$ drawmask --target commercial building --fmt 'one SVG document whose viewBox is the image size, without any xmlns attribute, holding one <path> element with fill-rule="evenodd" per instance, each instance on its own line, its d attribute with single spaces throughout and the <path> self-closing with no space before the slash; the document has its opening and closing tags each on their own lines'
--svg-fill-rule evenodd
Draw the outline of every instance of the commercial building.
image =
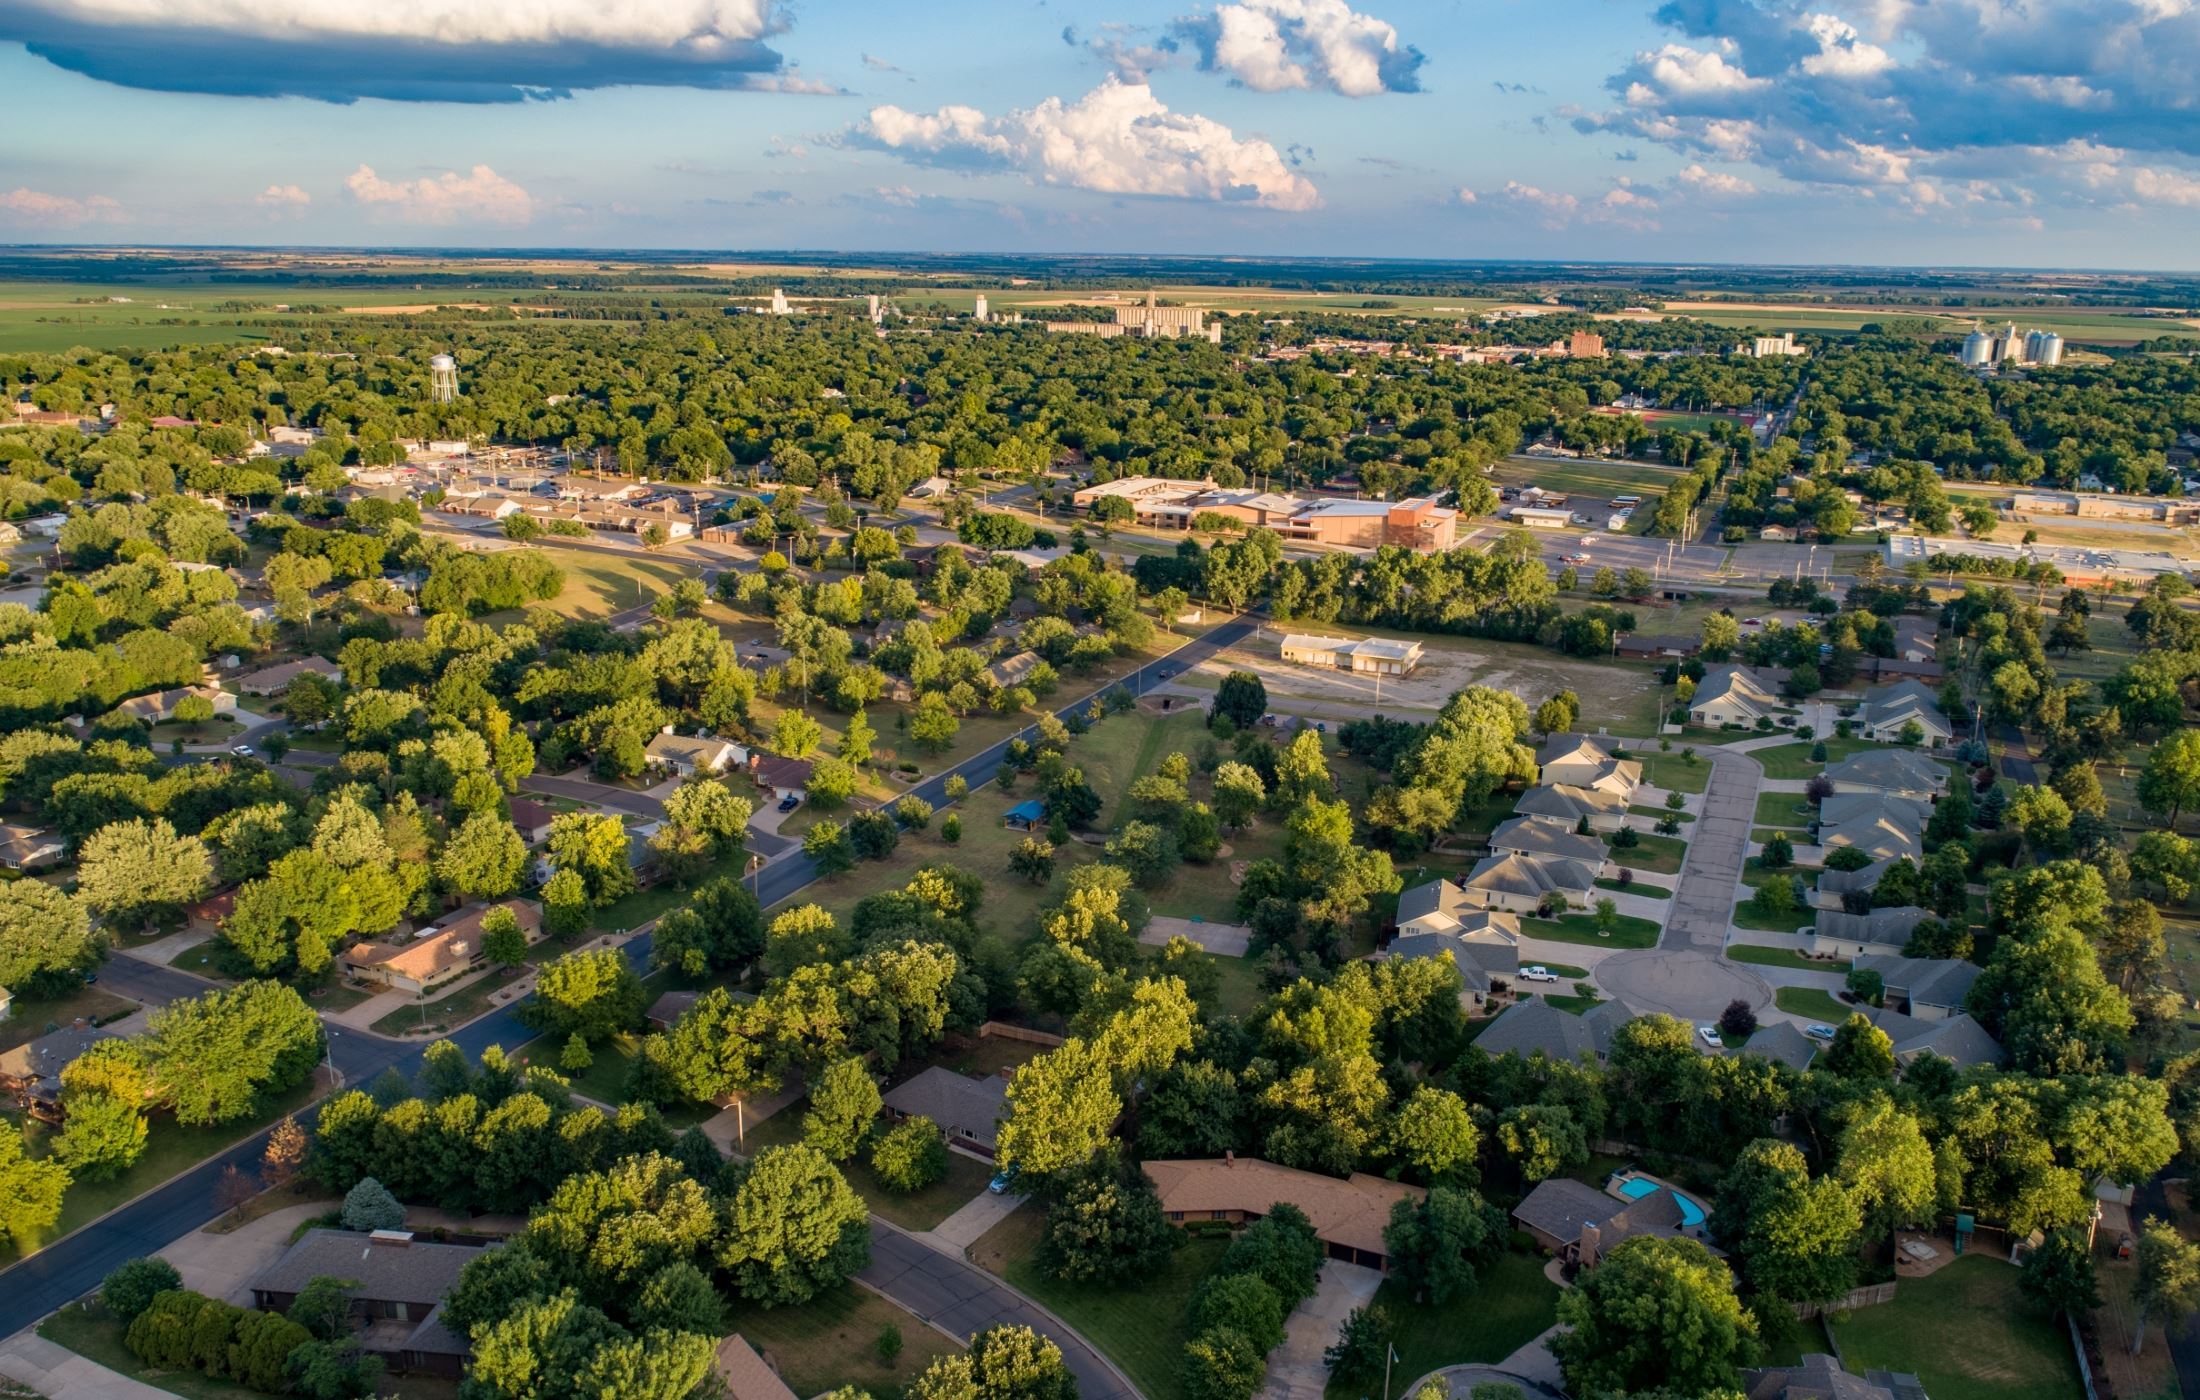
<svg viewBox="0 0 2200 1400">
<path fill-rule="evenodd" d="M 1301 634 L 1287 634 L 1281 644 L 1281 657 L 1284 662 L 1352 671 L 1356 673 L 1395 676 L 1410 675 L 1418 666 L 1423 650 L 1420 642 L 1378 638 L 1340 639 Z"/>
<path fill-rule="evenodd" d="M 1606 357 L 1606 346 L 1602 336 L 1586 330 L 1578 330 L 1573 332 L 1567 344 L 1567 354 L 1569 358 L 1601 359 Z"/>
<path fill-rule="evenodd" d="M 1528 528 L 1564 530 L 1572 527 L 1575 522 L 1573 513 L 1562 506 L 1516 505 L 1510 512 L 1510 518 L 1514 523 Z"/>
<path fill-rule="evenodd" d="M 1329 1258 L 1387 1272 L 1389 1257 L 1382 1233 L 1397 1202 L 1422 1200 L 1426 1194 L 1422 1188 L 1360 1173 L 1343 1180 L 1231 1154 L 1219 1159 L 1149 1160 L 1143 1164 L 1169 1221 L 1180 1224 L 1209 1220 L 1241 1225 L 1262 1218 L 1278 1203 L 1294 1204 L 1306 1215 Z"/>
<path fill-rule="evenodd" d="M 1373 549 L 1387 545 L 1435 553 L 1452 547 L 1456 539 L 1458 511 L 1438 505 L 1432 496 L 1393 502 L 1302 496 L 1247 489 L 1223 489 L 1211 482 L 1131 477 L 1085 487 L 1072 494 L 1073 505 L 1086 510 L 1104 498 L 1129 501 L 1135 522 L 1155 528 L 1191 530 L 1206 516 L 1254 528 L 1271 529 L 1288 540 L 1337 548 Z"/>
<path fill-rule="evenodd" d="M 2189 499 L 2091 492 L 2022 491 L 2013 494 L 2008 507 L 2011 513 L 2020 516 L 2072 516 L 2080 518 L 2157 522 L 2179 526 L 2200 522 L 2200 502 Z"/>
<path fill-rule="evenodd" d="M 2006 543 L 1965 538 L 1892 535 L 1884 546 L 1888 565 L 1899 572 L 1913 563 L 1929 565 L 1936 556 L 1998 561 L 2024 567 L 2040 563 L 2053 567 L 2067 584 L 2084 588 L 2104 582 L 2147 584 L 2163 574 L 2189 578 L 2195 564 L 2160 551 L 2038 544 Z"/>
<path fill-rule="evenodd" d="M 1778 336 L 1759 336 L 1745 346 L 1737 347 L 1736 352 L 1758 359 L 1787 356 L 1808 355 L 1807 348 L 1797 343 L 1792 332 L 1785 332 Z"/>
</svg>

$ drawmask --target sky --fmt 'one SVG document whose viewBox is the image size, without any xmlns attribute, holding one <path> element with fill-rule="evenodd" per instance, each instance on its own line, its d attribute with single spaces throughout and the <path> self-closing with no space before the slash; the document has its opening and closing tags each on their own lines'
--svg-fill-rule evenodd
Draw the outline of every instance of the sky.
<svg viewBox="0 0 2200 1400">
<path fill-rule="evenodd" d="M 13 117 L 0 144 L 0 242 L 1070 252 L 2193 269 L 2200 261 L 2200 0 L 1559 0 L 968 0 L 941 6 L 852 0 L 0 0 L 0 83 Z"/>
</svg>

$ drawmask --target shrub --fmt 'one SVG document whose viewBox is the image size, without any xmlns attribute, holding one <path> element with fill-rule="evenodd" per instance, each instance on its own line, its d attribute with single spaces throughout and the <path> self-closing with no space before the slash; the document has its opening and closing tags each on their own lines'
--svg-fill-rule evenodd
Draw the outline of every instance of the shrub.
<svg viewBox="0 0 2200 1400">
<path fill-rule="evenodd" d="M 1747 1000 L 1736 997 L 1724 1009 L 1718 1022 L 1722 1036 L 1738 1040 L 1745 1039 L 1753 1034 L 1758 1027 L 1758 1020 L 1753 1009 Z"/>
<path fill-rule="evenodd" d="M 943 1177 L 948 1164 L 948 1152 L 942 1132 L 931 1119 L 913 1115 L 874 1139 L 871 1149 L 870 1166 L 881 1182 L 890 1190 L 902 1193 L 914 1192 Z"/>
<path fill-rule="evenodd" d="M 125 1324 L 134 1321 L 160 1293 L 181 1288 L 180 1274 L 168 1261 L 155 1257 L 129 1259 L 111 1272 L 102 1283 L 100 1291 L 101 1300 L 110 1313 Z"/>
<path fill-rule="evenodd" d="M 358 1182 L 346 1195 L 340 1218 L 345 1229 L 360 1231 L 402 1228 L 405 1216 L 404 1207 L 375 1178 L 367 1177 Z"/>
<path fill-rule="evenodd" d="M 1263 1356 L 1281 1342 L 1284 1334 L 1284 1310 L 1275 1290 L 1257 1276 L 1244 1273 L 1211 1277 L 1201 1284 L 1191 1300 L 1189 1315 L 1191 1330 L 1196 1334 L 1223 1328 L 1233 1329 L 1248 1339 Z"/>
<path fill-rule="evenodd" d="M 962 820 L 960 814 L 950 813 L 942 820 L 940 834 L 943 841 L 951 845 L 959 844 L 962 833 Z"/>
</svg>

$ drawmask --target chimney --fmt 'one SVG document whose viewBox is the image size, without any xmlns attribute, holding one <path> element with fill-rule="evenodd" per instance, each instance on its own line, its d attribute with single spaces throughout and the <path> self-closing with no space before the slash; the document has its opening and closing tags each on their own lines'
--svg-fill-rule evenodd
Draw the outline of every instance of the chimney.
<svg viewBox="0 0 2200 1400">
<path fill-rule="evenodd" d="M 408 1248 L 413 1240 L 413 1233 L 402 1230 L 377 1229 L 369 1233 L 369 1244 L 374 1247 L 397 1248 Z"/>
<path fill-rule="evenodd" d="M 1594 1267 L 1598 1261 L 1601 1238 L 1600 1227 L 1592 1222 L 1583 1226 L 1577 1246 L 1577 1263 L 1584 1268 Z"/>
<path fill-rule="evenodd" d="M 1234 1168 L 1234 1150 L 1230 1150 L 1226 1149 L 1225 1154 L 1224 1162 L 1226 1169 Z"/>
</svg>

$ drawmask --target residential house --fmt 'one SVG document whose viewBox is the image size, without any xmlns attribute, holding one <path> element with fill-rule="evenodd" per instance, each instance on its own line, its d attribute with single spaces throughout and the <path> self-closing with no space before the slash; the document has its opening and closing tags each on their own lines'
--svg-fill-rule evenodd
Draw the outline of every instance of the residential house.
<svg viewBox="0 0 2200 1400">
<path fill-rule="evenodd" d="M 20 543 L 23 537 L 22 532 L 14 523 L 0 520 L 0 546 L 10 546 Z"/>
<path fill-rule="evenodd" d="M 1787 707 L 1746 668 L 1736 665 L 1719 665 L 1708 668 L 1689 703 L 1689 715 L 1692 722 L 1707 727 L 1730 725 L 1755 726 L 1760 719 L 1773 719 L 1785 713 Z"/>
<path fill-rule="evenodd" d="M 11 1097 L 27 1114 L 51 1122 L 59 1122 L 61 1089 L 60 1076 L 63 1069 L 93 1045 L 118 1036 L 118 1030 L 93 1025 L 81 1019 L 73 1024 L 0 1052 L 0 1093 Z"/>
<path fill-rule="evenodd" d="M 1262 1218 L 1278 1203 L 1294 1204 L 1305 1214 L 1330 1258 L 1387 1272 L 1389 1258 L 1383 1232 L 1398 1201 L 1421 1201 L 1425 1189 L 1361 1173 L 1340 1179 L 1228 1154 L 1220 1159 L 1149 1160 L 1143 1164 L 1169 1221 L 1180 1224 L 1210 1220 L 1241 1224 Z"/>
<path fill-rule="evenodd" d="M 1517 978 L 1519 966 L 1517 941 L 1494 939 L 1466 939 L 1438 933 L 1403 934 L 1388 944 L 1387 955 L 1395 959 L 1438 958 L 1450 960 L 1461 977 L 1460 1005 L 1468 1009 L 1484 1006 L 1494 994 L 1508 989 Z"/>
<path fill-rule="evenodd" d="M 1939 710 L 1935 692 L 1921 681 L 1912 679 L 1890 686 L 1860 706 L 1855 718 L 1856 728 L 1863 736 L 1887 743 L 1902 742 L 1910 726 L 1915 725 L 1925 747 L 1936 748 L 1952 743 L 1954 730 Z"/>
<path fill-rule="evenodd" d="M 1937 621 L 1911 616 L 1899 616 L 1891 620 L 1896 637 L 1896 658 L 1909 663 L 1938 663 Z"/>
<path fill-rule="evenodd" d="M 1566 1177 L 1551 1177 L 1539 1183 L 1512 1211 L 1512 1218 L 1545 1249 L 1575 1267 L 1591 1268 L 1618 1245 L 1636 1237 L 1693 1238 L 1709 1243 L 1703 1224 L 1688 1225 L 1680 1200 L 1671 1189 L 1658 1189 L 1632 1200 Z"/>
<path fill-rule="evenodd" d="M 1514 855 L 1493 855 L 1478 862 L 1461 884 L 1471 898 L 1480 899 L 1483 908 L 1520 913 L 1533 913 L 1561 897 L 1569 903 L 1585 903 L 1594 885 L 1595 871 L 1577 861 Z"/>
<path fill-rule="evenodd" d="M 997 661 L 987 667 L 984 674 L 997 689 L 1008 689 L 1025 683 L 1044 662 L 1037 652 L 1023 651 Z"/>
<path fill-rule="evenodd" d="M 539 844 L 547 839 L 557 813 L 555 809 L 545 804 L 514 796 L 507 799 L 507 807 L 511 821 L 525 843 L 531 846 Z"/>
<path fill-rule="evenodd" d="M 1600 837 L 1578 833 L 1566 824 L 1531 816 L 1516 816 L 1499 825 L 1489 837 L 1489 849 L 1495 853 L 1578 861 L 1599 876 L 1605 875 L 1609 849 Z"/>
<path fill-rule="evenodd" d="M 691 1009 L 700 998 L 701 992 L 690 989 L 674 989 L 666 992 L 650 1005 L 644 1015 L 649 1028 L 656 1031 L 667 1030 Z"/>
<path fill-rule="evenodd" d="M 1036 799 L 1027 799 L 1010 808 L 1003 816 L 1004 825 L 1014 830 L 1031 831 L 1045 827 L 1048 821 L 1043 803 Z"/>
<path fill-rule="evenodd" d="M 1795 527 L 1777 524 L 1767 524 L 1759 529 L 1759 537 L 1761 541 L 1772 542 L 1795 542 L 1799 536 Z"/>
<path fill-rule="evenodd" d="M 1521 1001 L 1502 1012 L 1474 1041 L 1475 1047 L 1495 1059 L 1511 1052 L 1530 1059 L 1540 1055 L 1553 1060 L 1577 1062 L 1585 1055 L 1601 1059 L 1608 1051 L 1617 1030 L 1633 1016 L 1619 1001 L 1605 1001 L 1581 1016 L 1559 1009 L 1540 999 Z"/>
<path fill-rule="evenodd" d="M 1589 736 L 1567 733 L 1549 736 L 1538 753 L 1539 783 L 1591 790 L 1630 801 L 1642 781 L 1643 767 L 1639 761 L 1617 758 L 1602 742 Z"/>
<path fill-rule="evenodd" d="M 1629 805 L 1628 798 L 1607 790 L 1546 783 L 1527 790 L 1515 804 L 1515 814 L 1560 824 L 1568 829 L 1575 829 L 1583 819 L 1587 820 L 1592 831 L 1606 832 L 1615 831 L 1625 824 Z"/>
<path fill-rule="evenodd" d="M 1743 1373 L 1745 1400 L 1928 1400 L 1922 1383 L 1915 1374 L 1872 1370 L 1861 1378 L 1845 1371 L 1835 1357 L 1823 1354 L 1805 1354 L 1797 1365 L 1754 1369 Z"/>
<path fill-rule="evenodd" d="M 726 1400 L 800 1400 L 781 1377 L 740 1334 L 734 1333 L 720 1340 L 715 1354 L 714 1371 Z"/>
<path fill-rule="evenodd" d="M 1917 924 L 1934 917 L 1929 911 L 1913 906 L 1877 908 L 1860 915 L 1837 910 L 1820 911 L 1812 936 L 1812 953 L 1823 956 L 1853 959 L 1868 956 L 1900 956 Z"/>
<path fill-rule="evenodd" d="M 1983 971 L 1978 965 L 1959 959 L 1919 959 L 1896 955 L 1868 954 L 1854 959 L 1854 970 L 1879 973 L 1884 990 L 1881 1002 L 1887 1007 L 1922 1020 L 1943 1019 L 1963 1013 L 1969 991 Z"/>
<path fill-rule="evenodd" d="M 1836 794 L 1823 799 L 1817 818 L 1817 843 L 1825 848 L 1854 847 L 1876 860 L 1891 857 L 1923 861 L 1923 833 L 1930 811 L 1923 803 L 1878 793 Z"/>
<path fill-rule="evenodd" d="M 237 896 L 236 886 L 210 895 L 186 908 L 187 927 L 213 932 L 222 928 L 234 912 Z"/>
<path fill-rule="evenodd" d="M 1844 907 L 1844 895 L 1853 892 L 1869 893 L 1877 887 L 1884 875 L 1895 863 L 1895 858 L 1889 857 L 1876 860 L 1855 870 L 1845 871 L 1826 868 L 1819 872 L 1813 899 L 1814 904 L 1821 909 L 1838 910 Z"/>
<path fill-rule="evenodd" d="M 1476 903 L 1463 887 L 1447 879 L 1437 879 L 1406 890 L 1399 896 L 1395 917 L 1397 935 L 1444 934 L 1460 938 L 1483 938 L 1516 942 L 1520 931 L 1517 915 L 1489 910 Z"/>
<path fill-rule="evenodd" d="M 1701 649 L 1701 640 L 1696 637 L 1678 634 L 1630 634 L 1618 638 L 1615 643 L 1615 655 L 1627 659 L 1682 659 L 1697 655 Z"/>
<path fill-rule="evenodd" d="M 236 708 L 236 696 L 214 687 L 201 685 L 178 688 L 135 697 L 122 702 L 115 707 L 115 712 L 151 725 L 167 721 L 172 718 L 179 703 L 187 697 L 199 697 L 209 702 L 217 716 L 232 714 Z"/>
<path fill-rule="evenodd" d="M 508 900 L 498 905 L 476 905 L 460 911 L 432 929 L 402 943 L 364 942 L 353 945 L 340 956 L 339 963 L 348 974 L 360 980 L 416 995 L 474 969 L 484 961 L 483 925 L 492 907 L 511 910 L 530 945 L 542 937 L 540 906 L 530 901 Z"/>
<path fill-rule="evenodd" d="M 313 1279 L 326 1276 L 344 1279 L 350 1287 L 352 1317 L 361 1347 L 392 1362 L 394 1369 L 417 1369 L 456 1377 L 472 1351 L 439 1319 L 441 1299 L 453 1288 L 466 1264 L 482 1256 L 482 1247 L 417 1239 L 407 1231 L 378 1230 L 368 1233 L 318 1228 L 307 1231 L 275 1262 L 250 1282 L 255 1306 L 265 1311 L 286 1312 Z"/>
<path fill-rule="evenodd" d="M 12 823 L 0 822 L 0 868 L 20 873 L 28 873 L 60 863 L 67 853 L 67 843 L 63 838 L 43 829 Z"/>
<path fill-rule="evenodd" d="M 1906 747 L 1864 750 L 1829 766 L 1823 772 L 1837 794 L 1878 793 L 1930 804 L 1947 786 L 1949 775 L 1945 765 Z"/>
<path fill-rule="evenodd" d="M 236 682 L 238 689 L 247 695 L 264 696 L 282 694 L 299 675 L 311 674 L 331 683 L 342 683 L 343 673 L 341 666 L 316 656 L 310 656 L 297 660 L 278 664 L 248 673 Z"/>
<path fill-rule="evenodd" d="M 886 1112 L 896 1121 L 915 1116 L 930 1118 L 946 1135 L 950 1143 L 991 1158 L 997 1150 L 998 1122 L 1007 1113 L 1006 1092 L 1008 1081 L 998 1074 L 978 1079 L 941 1066 L 931 1066 L 886 1092 L 882 1099 Z"/>
<path fill-rule="evenodd" d="M 765 790 L 773 801 L 782 801 L 791 796 L 798 799 L 805 795 L 812 770 L 812 761 L 765 754 L 760 750 L 750 750 L 748 757 L 750 773 L 757 786 Z"/>
<path fill-rule="evenodd" d="M 650 739 L 645 749 L 645 759 L 650 766 L 664 770 L 681 779 L 716 776 L 747 764 L 748 750 L 736 743 L 710 736 L 681 736 L 668 726 Z"/>
<path fill-rule="evenodd" d="M 1925 1054 L 1933 1054 L 1954 1064 L 1958 1069 L 1981 1065 L 1999 1066 L 2005 1062 L 2005 1054 L 1999 1043 L 1971 1016 L 1961 1013 L 1934 1018 L 1920 1018 L 1884 1008 L 1868 1012 L 1872 1023 L 1889 1036 L 1897 1063 L 1906 1067 Z"/>
<path fill-rule="evenodd" d="M 1758 1056 L 1787 1066 L 1799 1072 L 1808 1069 L 1820 1046 L 1791 1022 L 1780 1021 L 1764 1024 L 1752 1035 L 1741 1053 Z"/>
</svg>

